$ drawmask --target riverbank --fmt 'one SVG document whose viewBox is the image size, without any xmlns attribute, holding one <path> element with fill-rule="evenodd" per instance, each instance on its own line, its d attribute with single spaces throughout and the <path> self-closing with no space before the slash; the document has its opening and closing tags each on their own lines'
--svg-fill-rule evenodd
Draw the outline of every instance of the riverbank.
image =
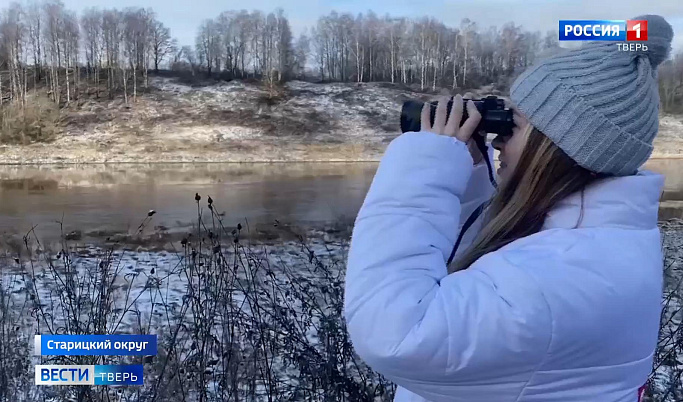
<svg viewBox="0 0 683 402">
<path fill-rule="evenodd" d="M 31 355 L 32 335 L 76 328 L 85 333 L 151 333 L 159 336 L 159 355 L 145 360 L 146 374 L 157 380 L 144 383 L 143 392 L 160 392 L 163 400 L 179 401 L 177 389 L 204 390 L 212 395 L 223 395 L 228 380 L 240 385 L 239 390 L 260 390 L 270 396 L 286 397 L 300 384 L 356 396 L 353 400 L 391 400 L 394 387 L 368 368 L 353 352 L 343 321 L 343 281 L 350 234 L 345 228 L 336 233 L 308 232 L 299 240 L 291 238 L 299 229 L 279 228 L 280 234 L 290 233 L 273 241 L 249 240 L 245 228 L 209 228 L 174 242 L 173 251 L 137 251 L 132 247 L 80 247 L 70 240 L 60 252 L 43 252 L 32 249 L 7 257 L 8 267 L 2 274 L 4 314 L 0 315 L 0 327 L 13 336 L 6 338 L 14 353 L 1 356 L 4 365 L 67 364 L 59 356 L 46 363 Z M 677 357 L 681 340 L 681 298 L 677 291 L 683 274 L 683 220 L 662 224 L 666 268 L 663 323 L 648 394 L 664 402 L 678 400 L 683 390 Z M 11 390 L 14 394 L 32 395 L 27 400 L 45 399 L 44 392 L 63 392 L 54 399 L 70 400 L 70 388 L 50 389 L 33 386 L 29 370 L 17 370 Z M 117 357 L 108 364 L 141 363 L 133 358 Z M 266 387 L 274 378 L 278 387 Z M 86 360 L 78 360 L 76 364 L 94 364 Z"/>
<path fill-rule="evenodd" d="M 58 133 L 51 142 L 25 145 L 0 145 L 0 164 L 58 164 L 246 162 L 375 162 L 380 159 L 388 143 L 400 133 L 399 121 L 401 105 L 407 99 L 428 100 L 438 95 L 420 92 L 398 84 L 382 83 L 341 83 L 319 84 L 297 81 L 289 82 L 276 95 L 266 91 L 260 84 L 240 81 L 214 82 L 191 86 L 167 77 L 151 77 L 149 89 L 127 105 L 121 100 L 83 99 L 62 110 Z M 664 115 L 660 120 L 660 132 L 655 142 L 654 158 L 683 158 L 683 116 Z M 495 90 L 485 88 L 475 95 L 498 94 Z"/>
</svg>

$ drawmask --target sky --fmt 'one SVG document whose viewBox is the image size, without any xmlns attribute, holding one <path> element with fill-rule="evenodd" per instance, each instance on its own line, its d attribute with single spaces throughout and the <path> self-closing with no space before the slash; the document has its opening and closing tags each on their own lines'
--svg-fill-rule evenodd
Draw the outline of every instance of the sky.
<svg viewBox="0 0 683 402">
<path fill-rule="evenodd" d="M 88 7 L 107 8 L 111 7 L 122 8 L 134 6 L 153 8 L 162 22 L 171 29 L 172 35 L 183 45 L 192 45 L 198 27 L 204 19 L 216 17 L 222 11 L 243 9 L 252 10 L 273 11 L 278 8 L 283 8 L 296 35 L 314 26 L 319 16 L 328 14 L 333 10 L 355 14 L 373 10 L 378 16 L 411 17 L 432 16 L 450 26 L 458 26 L 463 18 L 468 18 L 484 28 L 494 25 L 499 26 L 511 21 L 529 30 L 557 30 L 559 19 L 627 19 L 644 14 L 658 14 L 664 16 L 675 29 L 674 48 L 683 48 L 683 0 L 426 0 L 249 0 L 248 2 L 227 0 L 63 0 L 68 9 L 80 11 Z M 11 1 L 0 0 L 0 6 Z"/>
</svg>

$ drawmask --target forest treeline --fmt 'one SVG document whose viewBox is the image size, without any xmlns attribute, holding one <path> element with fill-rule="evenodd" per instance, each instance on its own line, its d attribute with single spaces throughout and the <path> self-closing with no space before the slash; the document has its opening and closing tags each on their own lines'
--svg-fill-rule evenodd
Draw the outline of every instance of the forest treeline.
<svg viewBox="0 0 683 402">
<path fill-rule="evenodd" d="M 485 28 L 465 18 L 456 26 L 448 26 L 436 19 L 427 17 L 405 18 L 381 17 L 372 12 L 355 15 L 334 12 L 320 17 L 314 25 L 295 38 L 288 19 L 282 8 L 271 12 L 236 10 L 223 12 L 203 21 L 197 29 L 196 43 L 182 46 L 174 39 L 170 30 L 151 8 L 100 9 L 89 8 L 79 12 L 67 9 L 59 0 L 14 2 L 0 11 L 0 104 L 18 103 L 25 107 L 27 97 L 32 93 L 46 97 L 59 106 L 67 105 L 84 94 L 109 97 L 122 96 L 126 102 L 137 97 L 140 88 L 148 86 L 148 74 L 161 68 L 198 75 L 226 78 L 258 78 L 273 83 L 294 79 L 361 82 L 384 81 L 411 85 L 423 90 L 441 88 L 472 88 L 493 84 L 504 91 L 516 75 L 540 57 L 552 54 L 560 50 L 556 31 L 545 32 L 531 31 L 513 23 Z M 659 69 L 663 109 L 670 110 L 680 107 L 683 96 L 683 52 L 676 55 Z"/>
</svg>

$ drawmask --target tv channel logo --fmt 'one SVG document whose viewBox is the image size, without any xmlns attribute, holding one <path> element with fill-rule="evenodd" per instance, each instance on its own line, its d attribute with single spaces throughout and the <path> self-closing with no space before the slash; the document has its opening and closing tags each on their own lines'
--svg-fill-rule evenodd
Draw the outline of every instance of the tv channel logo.
<svg viewBox="0 0 683 402">
<path fill-rule="evenodd" d="M 648 36 L 647 31 L 648 33 L 647 24 L 647 20 L 627 20 L 627 41 L 647 41 Z"/>
<path fill-rule="evenodd" d="M 647 31 L 647 20 L 559 20 L 559 41 L 647 41 L 648 36 Z"/>
<path fill-rule="evenodd" d="M 35 381 L 36 385 L 143 385 L 143 365 L 35 365 Z"/>
</svg>

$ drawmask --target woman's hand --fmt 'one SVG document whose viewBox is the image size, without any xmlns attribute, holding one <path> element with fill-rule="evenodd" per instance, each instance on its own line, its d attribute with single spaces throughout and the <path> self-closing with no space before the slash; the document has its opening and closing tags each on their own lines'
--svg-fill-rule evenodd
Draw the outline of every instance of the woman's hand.
<svg viewBox="0 0 683 402">
<path fill-rule="evenodd" d="M 463 142 L 467 143 L 475 132 L 478 125 L 481 119 L 481 115 L 472 101 L 467 102 L 468 119 L 460 127 L 460 123 L 463 113 L 463 99 L 461 95 L 456 95 L 453 100 L 452 107 L 448 120 L 446 122 L 448 98 L 446 97 L 441 98 L 438 102 L 433 127 L 430 123 L 430 118 L 431 104 L 427 102 L 422 109 L 421 122 L 421 130 L 454 137 Z"/>
<path fill-rule="evenodd" d="M 468 100 L 466 105 L 468 114 L 468 119 L 460 126 L 463 110 L 463 99 L 461 95 L 456 95 L 453 100 L 451 111 L 447 121 L 446 116 L 446 110 L 449 99 L 445 97 L 439 100 L 437 107 L 433 126 L 431 126 L 430 118 L 431 104 L 427 101 L 422 109 L 421 122 L 421 130 L 454 137 L 467 144 L 475 164 L 479 163 L 482 159 L 482 154 L 478 149 L 472 137 L 475 133 L 481 119 L 481 115 L 472 101 Z"/>
</svg>

